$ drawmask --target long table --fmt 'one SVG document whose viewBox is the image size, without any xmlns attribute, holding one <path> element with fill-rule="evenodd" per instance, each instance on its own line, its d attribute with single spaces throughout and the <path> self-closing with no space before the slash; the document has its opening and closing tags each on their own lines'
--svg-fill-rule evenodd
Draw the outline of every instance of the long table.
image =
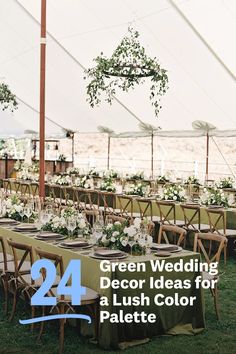
<svg viewBox="0 0 236 354">
<path fill-rule="evenodd" d="M 128 313 L 136 311 L 140 312 L 155 313 L 157 317 L 157 322 L 153 324 L 138 324 L 134 323 L 130 324 L 112 324 L 106 321 L 100 325 L 99 346 L 104 349 L 115 349 L 119 347 L 119 343 L 139 339 L 151 338 L 156 335 L 165 334 L 195 334 L 201 332 L 205 328 L 204 313 L 204 304 L 202 290 L 195 287 L 194 280 L 200 273 L 196 272 L 188 273 L 161 273 L 153 272 L 150 263 L 150 259 L 157 259 L 154 254 L 146 256 L 129 256 L 124 262 L 145 262 L 146 266 L 145 278 L 152 276 L 157 280 L 161 274 L 169 279 L 190 279 L 192 284 L 191 289 L 175 290 L 151 290 L 147 283 L 142 291 L 151 298 L 151 303 L 150 307 L 133 307 L 123 307 L 124 313 Z M 102 272 L 100 269 L 100 261 L 92 258 L 88 255 L 88 251 L 75 251 L 59 248 L 58 246 L 41 241 L 27 235 L 4 228 L 0 226 L 0 235 L 6 239 L 9 238 L 19 242 L 29 244 L 35 247 L 39 247 L 44 250 L 62 255 L 66 266 L 71 259 L 80 259 L 82 271 L 82 284 L 93 289 L 101 295 L 107 296 L 110 301 L 114 290 L 118 298 L 129 295 L 130 296 L 140 296 L 140 290 L 123 289 L 113 290 L 100 288 L 100 277 L 105 276 L 111 279 L 140 279 L 141 275 L 137 272 L 133 273 L 126 271 L 125 273 L 118 270 L 115 272 Z M 185 306 L 183 307 L 179 306 L 169 307 L 167 306 L 159 307 L 154 304 L 153 299 L 156 293 L 161 293 L 165 296 L 172 296 L 174 292 L 178 292 L 182 296 L 196 296 L 197 299 L 193 307 Z M 184 250 L 174 254 L 168 258 L 168 262 L 174 263 L 182 258 L 184 262 L 194 259 L 200 259 L 200 254 Z M 119 309 L 114 306 L 110 303 L 109 307 L 103 309 L 116 313 Z"/>
</svg>

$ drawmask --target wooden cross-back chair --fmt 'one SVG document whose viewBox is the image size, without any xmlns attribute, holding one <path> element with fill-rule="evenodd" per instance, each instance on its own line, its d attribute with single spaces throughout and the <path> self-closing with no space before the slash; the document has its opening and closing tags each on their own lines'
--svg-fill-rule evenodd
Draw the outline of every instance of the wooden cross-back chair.
<svg viewBox="0 0 236 354">
<path fill-rule="evenodd" d="M 92 227 L 95 222 L 96 222 L 99 216 L 99 210 L 88 210 L 86 209 L 82 211 L 82 212 L 86 219 L 88 224 Z"/>
<path fill-rule="evenodd" d="M 86 209 L 86 204 L 88 204 L 88 199 L 87 194 L 83 188 L 77 187 L 73 187 L 73 202 L 77 207 L 77 209 L 81 211 L 82 210 Z"/>
<path fill-rule="evenodd" d="M 117 198 L 118 205 L 118 209 L 117 209 L 120 216 L 124 217 L 128 217 L 132 218 L 133 216 L 133 197 L 125 195 L 118 195 Z"/>
<path fill-rule="evenodd" d="M 180 205 L 183 212 L 184 218 L 184 227 L 189 231 L 193 231 L 198 232 L 203 231 L 207 231 L 211 228 L 210 227 L 209 225 L 201 224 L 201 213 L 200 215 L 201 209 L 199 205 L 180 204 L 182 205 Z"/>
<path fill-rule="evenodd" d="M 113 192 L 109 192 L 101 191 L 99 193 L 99 201 L 100 199 L 99 205 L 99 209 L 103 211 L 104 217 L 105 218 L 107 214 L 113 214 L 114 212 L 114 200 L 113 202 L 114 197 L 114 193 Z M 112 200 L 112 204 L 111 202 Z M 110 205 L 111 204 L 113 205 Z"/>
<path fill-rule="evenodd" d="M 92 190 L 86 190 L 88 203 L 87 203 L 86 207 L 88 208 L 86 209 L 95 210 L 99 210 L 99 195 L 98 191 Z"/>
<path fill-rule="evenodd" d="M 21 195 L 25 197 L 28 196 L 26 197 L 30 196 L 30 183 L 28 182 L 20 182 L 20 189 Z"/>
<path fill-rule="evenodd" d="M 3 288 L 4 295 L 5 301 L 5 313 L 7 313 L 8 303 L 8 262 L 11 262 L 12 265 L 13 261 L 13 256 L 6 251 L 6 247 L 4 238 L 1 235 L 0 238 L 0 277 Z"/>
<path fill-rule="evenodd" d="M 162 243 L 163 238 L 165 242 L 165 243 L 169 244 L 170 243 L 169 240 L 167 233 L 171 233 L 173 238 L 173 242 L 178 246 L 179 246 L 183 243 L 184 247 L 185 246 L 186 234 L 187 233 L 186 230 L 180 227 L 173 225 L 162 224 L 160 227 L 158 237 L 158 243 Z"/>
<path fill-rule="evenodd" d="M 7 241 L 10 248 L 11 248 L 14 260 L 12 265 L 8 264 L 8 269 L 7 271 L 10 276 L 9 285 L 11 286 L 13 293 L 13 302 L 12 309 L 10 317 L 10 321 L 12 320 L 15 314 L 18 294 L 20 293 L 24 294 L 25 298 L 29 301 L 31 294 L 31 290 L 37 286 L 40 286 L 42 283 L 36 285 L 34 281 L 31 278 L 30 274 L 31 268 L 34 262 L 33 249 L 31 245 L 24 244 L 13 241 L 9 238 Z M 31 310 L 31 314 L 34 318 L 35 309 L 32 305 Z"/>
<path fill-rule="evenodd" d="M 184 221 L 182 220 L 176 220 L 176 214 L 175 203 L 171 201 L 156 201 L 157 206 L 159 211 L 160 218 L 159 222 L 162 224 L 165 224 L 182 226 L 184 225 Z"/>
<path fill-rule="evenodd" d="M 39 184 L 36 182 L 32 182 L 30 185 L 30 193 L 33 197 L 37 197 L 39 193 Z"/>
<path fill-rule="evenodd" d="M 137 202 L 139 209 L 140 216 L 138 216 L 142 219 L 147 218 L 152 221 L 153 219 L 153 215 L 152 200 L 147 198 L 136 198 L 135 201 Z"/>
<path fill-rule="evenodd" d="M 7 178 L 3 178 L 2 180 L 2 184 L 4 192 L 8 194 L 9 193 L 11 193 L 12 189 L 11 184 L 11 180 Z"/>
<path fill-rule="evenodd" d="M 86 294 L 81 297 L 81 302 L 80 306 L 72 306 L 70 296 L 60 295 L 57 294 L 56 289 L 52 288 L 47 295 L 57 297 L 57 305 L 51 309 L 56 309 L 60 315 L 66 314 L 71 311 L 76 312 L 77 307 L 81 312 L 81 307 L 86 306 L 92 316 L 94 320 L 95 337 L 98 338 L 99 328 L 99 294 L 90 288 L 86 288 Z M 49 260 L 53 262 L 58 271 L 59 277 L 62 278 L 64 271 L 64 265 L 62 256 L 54 253 L 44 251 L 39 248 L 36 248 L 35 251 L 37 255 L 40 259 L 45 259 Z M 66 320 L 63 317 L 60 321 L 59 350 L 59 354 L 63 354 L 64 338 L 64 328 Z M 44 320 L 41 323 L 38 339 L 40 339 L 42 335 L 44 327 Z M 42 316 L 46 316 L 45 315 L 46 310 L 44 305 L 42 308 Z"/>
<path fill-rule="evenodd" d="M 207 208 L 206 210 L 210 227 L 210 232 L 213 233 L 227 237 L 228 241 L 228 249 L 229 253 L 233 254 L 234 252 L 234 242 L 236 238 L 236 230 L 227 228 L 227 226 L 226 213 L 224 209 L 217 209 Z M 225 264 L 226 262 L 227 254 L 227 250 L 226 245 L 224 250 L 224 254 Z"/>
<path fill-rule="evenodd" d="M 110 214 L 106 216 L 105 220 L 105 224 L 109 223 L 110 222 L 112 223 L 119 222 L 123 224 L 124 223 L 128 223 L 128 219 L 124 217 L 113 214 Z"/>
<path fill-rule="evenodd" d="M 194 252 L 198 252 L 202 254 L 204 258 L 208 265 L 215 261 L 219 265 L 220 260 L 222 251 L 226 249 L 228 239 L 226 237 L 212 233 L 196 233 L 194 240 Z M 218 289 L 217 284 L 219 279 L 219 275 L 212 275 L 208 273 L 210 272 L 203 271 L 202 275 L 203 279 L 207 279 L 210 281 L 214 281 L 214 287 L 210 288 L 212 295 L 214 299 L 214 304 L 217 318 L 219 321 L 220 317 L 218 302 Z M 206 248 L 206 243 L 211 244 L 211 247 Z"/>
</svg>

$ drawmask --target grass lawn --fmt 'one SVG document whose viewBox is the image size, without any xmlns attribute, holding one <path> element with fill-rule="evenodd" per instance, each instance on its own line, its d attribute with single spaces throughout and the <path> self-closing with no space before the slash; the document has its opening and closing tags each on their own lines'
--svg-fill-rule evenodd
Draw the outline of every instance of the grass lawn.
<svg viewBox="0 0 236 354">
<path fill-rule="evenodd" d="M 220 293 L 221 321 L 217 322 L 212 299 L 209 291 L 205 291 L 206 303 L 206 322 L 207 328 L 203 333 L 195 336 L 166 336 L 154 338 L 148 343 L 144 345 L 135 347 L 122 352 L 126 354 L 154 353 L 165 354 L 236 354 L 236 260 L 229 259 L 226 267 L 221 266 L 220 271 L 225 273 L 221 276 L 219 285 Z M 0 302 L 0 354 L 10 353 L 29 354 L 43 354 L 56 354 L 58 346 L 58 332 L 56 323 L 47 323 L 45 333 L 40 343 L 36 344 L 36 335 L 30 332 L 29 326 L 23 326 L 18 323 L 18 319 L 29 318 L 29 313 L 23 302 L 18 304 L 18 311 L 14 321 L 10 324 L 4 316 L 2 309 L 2 296 Z M 78 337 L 74 328 L 66 326 L 65 341 L 65 354 L 79 353 L 83 354 L 90 353 L 107 353 L 108 351 L 101 350 L 88 342 L 88 339 Z M 121 351 L 111 352 L 110 353 L 121 353 Z"/>
</svg>

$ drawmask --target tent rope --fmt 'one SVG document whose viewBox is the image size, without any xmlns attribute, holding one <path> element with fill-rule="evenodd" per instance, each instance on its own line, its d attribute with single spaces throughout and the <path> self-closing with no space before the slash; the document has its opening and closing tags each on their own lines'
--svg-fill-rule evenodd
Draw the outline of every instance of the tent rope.
<svg viewBox="0 0 236 354">
<path fill-rule="evenodd" d="M 234 177 L 235 179 L 236 177 L 236 176 L 229 164 L 221 150 L 218 145 L 213 136 L 211 136 L 211 138 L 215 145 L 218 151 L 222 157 L 229 170 Z"/>
</svg>

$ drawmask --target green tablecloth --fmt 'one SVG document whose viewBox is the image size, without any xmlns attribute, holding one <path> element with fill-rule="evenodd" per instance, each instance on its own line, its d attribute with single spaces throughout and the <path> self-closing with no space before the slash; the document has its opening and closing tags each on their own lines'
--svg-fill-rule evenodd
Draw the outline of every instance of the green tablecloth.
<svg viewBox="0 0 236 354">
<path fill-rule="evenodd" d="M 81 259 L 82 269 L 82 284 L 95 290 L 101 295 L 104 295 L 111 299 L 112 293 L 112 289 L 100 290 L 100 276 L 106 276 L 110 278 L 123 279 L 131 279 L 148 278 L 152 275 L 156 280 L 161 275 L 166 276 L 170 279 L 190 279 L 192 283 L 192 289 L 174 290 L 150 290 L 147 283 L 142 291 L 152 299 L 156 293 L 161 293 L 167 296 L 177 292 L 182 296 L 196 296 L 197 299 L 193 307 L 166 307 L 168 306 L 159 307 L 151 303 L 151 306 L 146 308 L 136 307 L 131 308 L 127 307 L 123 308 L 124 312 L 143 311 L 150 313 L 156 313 L 158 321 L 154 324 L 111 324 L 107 321 L 100 326 L 99 344 L 101 348 L 107 349 L 118 348 L 120 342 L 129 341 L 133 339 L 140 339 L 166 333 L 173 334 L 194 334 L 203 330 L 205 326 L 204 319 L 204 309 L 202 291 L 201 289 L 196 289 L 193 282 L 195 278 L 199 273 L 157 273 L 153 273 L 150 264 L 150 259 L 157 259 L 154 255 L 138 257 L 130 257 L 124 261 L 145 262 L 147 269 L 146 274 L 123 272 L 118 271 L 111 273 L 109 272 L 105 273 L 100 271 L 100 261 L 93 259 L 88 256 L 86 251 L 73 251 L 60 248 L 59 247 L 7 229 L 0 227 L 0 233 L 5 239 L 10 238 L 16 241 L 33 245 L 48 251 L 63 255 L 64 261 L 66 266 L 70 259 Z M 189 251 L 184 251 L 174 254 L 168 258 L 168 262 L 176 262 L 182 257 L 185 263 L 188 259 L 195 258 L 199 259 L 200 255 Z M 140 295 L 140 290 L 123 289 L 115 290 L 119 299 L 122 295 Z M 114 312 L 120 310 L 111 305 L 109 311 Z M 103 310 L 109 310 L 106 306 Z"/>
</svg>

